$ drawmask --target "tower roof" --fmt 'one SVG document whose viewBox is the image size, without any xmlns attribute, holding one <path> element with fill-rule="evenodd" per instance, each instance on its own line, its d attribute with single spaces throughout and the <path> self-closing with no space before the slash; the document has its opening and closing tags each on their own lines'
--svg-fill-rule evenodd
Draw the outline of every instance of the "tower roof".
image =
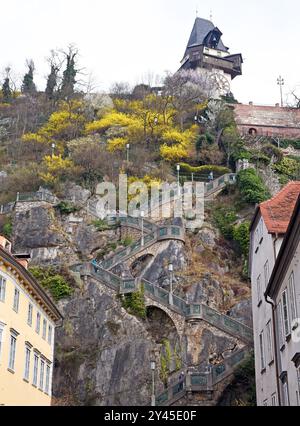
<svg viewBox="0 0 300 426">
<path fill-rule="evenodd" d="M 195 21 L 194 25 L 187 47 L 187 49 L 191 47 L 204 44 L 206 38 L 211 31 L 215 30 L 219 31 L 221 35 L 223 35 L 222 34 L 218 28 L 214 26 L 214 25 L 211 21 L 201 18 L 197 17 Z M 218 50 L 222 50 L 222 51 L 226 52 L 229 50 L 225 46 L 220 38 L 217 48 Z"/>
</svg>

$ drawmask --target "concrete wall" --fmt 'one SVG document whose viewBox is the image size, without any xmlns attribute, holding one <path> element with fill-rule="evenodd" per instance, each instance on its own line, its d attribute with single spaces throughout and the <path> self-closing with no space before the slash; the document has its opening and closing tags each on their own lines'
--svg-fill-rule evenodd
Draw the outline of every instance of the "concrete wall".
<svg viewBox="0 0 300 426">
<path fill-rule="evenodd" d="M 258 406 L 271 405 L 272 395 L 277 394 L 276 375 L 274 360 L 269 359 L 267 347 L 267 325 L 270 320 L 272 326 L 272 309 L 270 304 L 267 304 L 264 298 L 264 293 L 268 283 L 264 275 L 264 268 L 267 261 L 269 262 L 269 278 L 275 262 L 274 237 L 269 233 L 261 216 L 259 215 L 255 226 L 251 234 L 251 254 L 252 260 L 251 271 L 252 293 L 253 320 L 255 356 L 256 379 L 257 401 Z M 261 360 L 260 335 L 263 331 L 264 336 L 265 368 L 262 368 Z M 258 277 L 261 276 L 261 297 L 258 296 Z M 255 230 L 260 229 L 259 238 L 255 237 Z M 282 238 L 276 242 L 277 248 L 282 242 Z"/>
<path fill-rule="evenodd" d="M 298 248 L 291 262 L 291 263 L 275 299 L 276 307 L 276 316 L 280 314 L 279 304 L 282 299 L 283 291 L 288 288 L 289 280 L 292 273 L 294 273 L 295 280 L 296 306 L 299 326 L 295 331 L 295 336 L 289 339 L 284 339 L 284 348 L 278 341 L 278 349 L 280 369 L 279 374 L 283 372 L 287 372 L 287 377 L 289 392 L 289 405 L 294 406 L 300 406 L 300 383 L 298 379 L 296 367 L 292 360 L 297 353 L 300 353 L 300 277 L 300 267 L 299 256 L 300 244 L 298 244 Z M 289 298 L 289 312 L 291 327 L 292 329 L 292 324 L 290 300 L 290 295 Z M 276 324 L 276 333 L 278 337 L 280 333 L 279 324 L 279 320 Z M 282 402 L 284 405 L 283 390 L 281 386 Z M 296 342 L 294 337 L 298 338 Z"/>
<path fill-rule="evenodd" d="M 252 129 L 257 136 L 269 136 L 291 138 L 300 138 L 300 109 L 282 108 L 278 106 L 263 106 L 238 104 L 234 106 L 234 110 L 236 118 L 236 123 L 241 134 L 248 135 L 251 128 Z"/>
<path fill-rule="evenodd" d="M 0 326 L 2 330 L 0 361 L 0 405 L 20 406 L 49 406 L 51 402 L 51 381 L 53 362 L 54 336 L 54 323 L 25 287 L 24 283 L 22 284 L 13 273 L 13 270 L 0 264 L 0 279 L 6 279 L 6 284 L 5 299 L 0 302 Z M 16 344 L 15 365 L 13 370 L 8 369 L 9 365 L 10 342 L 12 330 L 16 331 Z M 29 372 L 29 380 L 24 380 L 25 364 L 25 345 L 28 341 L 31 349 Z M 38 380 L 37 387 L 33 385 L 34 353 L 38 353 L 39 360 L 38 367 Z M 16 287 L 20 291 L 19 308 L 18 313 L 13 309 L 14 293 Z M 45 362 L 44 378 L 43 389 L 40 389 L 40 377 L 41 359 Z M 27 321 L 28 317 L 28 306 L 30 302 L 33 305 L 32 326 L 28 325 Z M 49 390 L 46 394 L 46 368 L 47 364 L 51 368 L 50 373 Z M 39 335 L 36 331 L 36 325 L 37 311 L 41 314 L 40 330 Z M 48 326 L 52 325 L 52 332 L 51 345 L 48 341 Z M 43 338 L 43 322 L 44 318 L 47 322 L 46 329 L 46 338 Z"/>
</svg>

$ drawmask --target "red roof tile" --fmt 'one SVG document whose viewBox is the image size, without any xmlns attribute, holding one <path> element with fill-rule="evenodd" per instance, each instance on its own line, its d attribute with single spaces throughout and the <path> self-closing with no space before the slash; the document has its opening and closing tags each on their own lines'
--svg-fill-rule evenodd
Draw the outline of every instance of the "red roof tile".
<svg viewBox="0 0 300 426">
<path fill-rule="evenodd" d="M 300 181 L 296 182 L 291 182 L 285 186 L 282 190 L 271 199 L 267 201 L 260 204 L 259 208 L 269 233 L 285 234 L 289 225 L 296 203 L 300 195 Z"/>
</svg>

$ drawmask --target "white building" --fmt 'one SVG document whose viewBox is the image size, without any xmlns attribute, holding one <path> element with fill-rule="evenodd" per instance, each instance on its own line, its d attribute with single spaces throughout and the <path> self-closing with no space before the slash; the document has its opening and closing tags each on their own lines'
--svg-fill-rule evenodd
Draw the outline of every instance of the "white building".
<svg viewBox="0 0 300 426">
<path fill-rule="evenodd" d="M 293 246 L 287 259 L 285 250 L 290 238 L 290 232 L 287 233 L 300 192 L 300 182 L 291 182 L 283 190 L 270 200 L 261 204 L 257 209 L 251 227 L 250 268 L 252 287 L 252 295 L 256 375 L 257 401 L 258 406 L 281 405 L 299 405 L 299 384 L 295 366 L 298 362 L 297 355 L 300 351 L 300 343 L 293 343 L 290 334 L 295 313 L 300 311 L 300 269 L 294 267 L 300 259 L 299 252 Z M 286 291 L 287 282 L 293 280 L 299 288 L 294 290 L 294 284 Z M 285 343 L 277 337 L 282 335 L 285 325 L 286 329 L 284 336 Z M 286 397 L 289 391 L 289 398 Z M 297 282 L 296 274 L 299 278 Z"/>
</svg>

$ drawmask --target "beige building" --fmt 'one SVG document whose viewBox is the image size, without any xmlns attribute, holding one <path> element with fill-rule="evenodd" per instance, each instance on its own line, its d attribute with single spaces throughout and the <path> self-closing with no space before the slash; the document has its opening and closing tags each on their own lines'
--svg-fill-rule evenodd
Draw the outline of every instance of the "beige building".
<svg viewBox="0 0 300 426">
<path fill-rule="evenodd" d="M 12 255 L 10 242 L 0 235 L 0 405 L 17 406 L 49 406 L 51 402 L 52 375 L 54 356 L 54 341 L 55 327 L 62 318 L 57 308 L 44 291 L 27 271 L 27 256 L 17 255 Z"/>
<path fill-rule="evenodd" d="M 281 310 L 280 300 L 283 292 L 279 291 L 279 297 L 273 302 L 268 296 L 273 287 L 274 275 L 288 237 L 287 232 L 300 192 L 300 182 L 291 182 L 280 192 L 270 200 L 263 203 L 257 208 L 251 227 L 250 254 L 250 270 L 252 286 L 252 298 L 253 320 L 255 355 L 257 402 L 258 406 L 298 405 L 295 388 L 299 385 L 294 375 L 291 378 L 294 395 L 288 403 L 283 401 L 284 383 L 286 372 L 284 365 L 279 363 L 279 359 L 282 354 L 286 362 L 290 354 L 287 348 L 290 342 L 286 341 L 285 346 L 280 346 L 275 334 L 282 330 L 282 315 L 277 313 Z M 284 306 L 290 313 L 293 302 L 290 293 L 284 296 Z M 296 260 L 300 261 L 299 252 L 295 252 Z M 281 277 L 283 286 L 288 278 Z M 296 303 L 299 303 L 299 295 Z M 299 283 L 300 275 L 297 276 Z M 292 358 L 288 361 L 292 363 Z M 275 297 L 272 292 L 272 298 Z M 288 260 L 292 261 L 292 257 Z"/>
</svg>

